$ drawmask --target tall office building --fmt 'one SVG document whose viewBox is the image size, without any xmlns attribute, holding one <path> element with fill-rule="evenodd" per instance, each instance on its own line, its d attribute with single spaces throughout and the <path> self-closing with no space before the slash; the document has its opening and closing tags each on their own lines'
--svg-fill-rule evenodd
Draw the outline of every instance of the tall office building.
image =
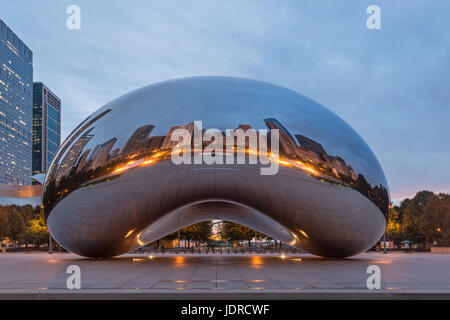
<svg viewBox="0 0 450 320">
<path fill-rule="evenodd" d="M 297 149 L 297 145 L 292 135 L 291 134 L 277 119 L 273 118 L 269 118 L 264 120 L 267 126 L 270 130 L 279 130 L 279 134 L 280 152 L 284 152 L 288 155 L 295 155 Z"/>
<path fill-rule="evenodd" d="M 45 173 L 48 171 L 50 164 L 53 159 L 60 144 L 61 134 L 61 100 L 47 87 L 42 83 L 38 82 L 33 84 L 33 159 L 32 168 L 33 174 L 41 173 Z"/>
<path fill-rule="evenodd" d="M 122 154 L 124 154 L 138 150 L 145 147 L 148 143 L 150 138 L 149 137 L 150 134 L 155 127 L 154 125 L 149 124 L 140 127 L 135 130 L 135 131 L 127 141 L 127 142 L 122 150 Z"/>
<path fill-rule="evenodd" d="M 4 22 L 0 19 L 0 184 L 23 185 L 31 185 L 32 161 L 32 102 L 33 56 L 32 52 Z"/>
</svg>

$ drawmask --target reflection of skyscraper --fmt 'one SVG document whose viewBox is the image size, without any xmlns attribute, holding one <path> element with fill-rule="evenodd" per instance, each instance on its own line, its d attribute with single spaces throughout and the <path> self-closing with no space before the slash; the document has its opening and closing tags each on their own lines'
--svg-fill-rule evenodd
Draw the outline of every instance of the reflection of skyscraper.
<svg viewBox="0 0 450 320">
<path fill-rule="evenodd" d="M 246 149 L 250 148 L 250 138 L 255 132 L 256 140 L 255 142 L 258 143 L 258 138 L 256 130 L 251 126 L 246 124 L 239 124 L 239 126 L 235 129 L 234 130 L 234 136 L 235 138 L 237 137 L 236 132 L 237 130 L 241 130 L 243 131 L 245 136 L 246 136 L 245 141 L 243 147 L 247 148 Z M 234 147 L 237 147 L 239 144 L 239 139 L 235 139 L 234 145 Z M 253 146 L 256 147 L 258 146 Z"/>
<path fill-rule="evenodd" d="M 42 173 L 46 173 L 55 155 L 60 144 L 61 128 L 61 100 L 50 90 L 42 83 L 38 82 L 33 84 L 33 174 Z"/>
<path fill-rule="evenodd" d="M 145 148 L 150 150 L 161 149 L 165 140 L 166 136 L 154 136 L 150 138 L 149 138 L 145 146 Z"/>
<path fill-rule="evenodd" d="M 184 125 L 171 127 L 162 145 L 162 149 L 171 149 L 175 147 L 181 140 L 182 139 L 178 140 L 172 141 L 172 135 L 175 130 L 180 129 L 184 129 L 188 132 L 190 133 L 191 139 L 193 138 L 194 128 L 194 122 L 191 122 L 191 123 Z"/>
<path fill-rule="evenodd" d="M 91 149 L 87 149 L 83 154 L 80 159 L 76 165 L 76 171 L 77 173 L 81 171 L 85 166 L 87 162 L 88 157 L 91 151 Z"/>
<path fill-rule="evenodd" d="M 60 159 L 66 151 L 67 149 L 86 129 L 111 111 L 111 109 L 107 109 L 92 119 L 86 122 L 89 118 L 82 122 L 83 126 L 79 125 L 69 136 L 64 142 L 64 146 L 59 151 L 48 174 L 49 177 L 48 180 L 52 180 L 57 171 L 59 164 Z M 83 135 L 88 135 L 92 128 Z"/>
<path fill-rule="evenodd" d="M 109 155 L 113 147 L 117 140 L 117 138 L 111 138 L 111 139 L 104 143 L 95 147 L 95 148 L 89 161 L 90 167 L 89 169 L 95 169 L 103 163 L 108 160 Z"/>
<path fill-rule="evenodd" d="M 253 128 L 253 127 L 249 125 L 243 124 L 241 124 L 234 130 L 241 129 L 245 132 L 248 130 L 254 129 Z"/>
<path fill-rule="evenodd" d="M 123 154 L 135 151 L 145 147 L 146 143 L 148 142 L 149 136 L 151 132 L 155 127 L 154 125 L 149 124 L 144 126 L 143 126 L 136 129 L 134 133 L 130 137 L 122 150 L 122 154 Z"/>
<path fill-rule="evenodd" d="M 324 155 L 327 153 L 326 152 L 322 145 L 319 143 L 305 136 L 301 135 L 295 135 L 296 138 L 302 148 L 305 148 L 314 151 L 315 153 Z"/>
<path fill-rule="evenodd" d="M 110 154 L 110 157 L 108 158 L 113 159 L 119 156 L 120 152 L 120 148 L 115 148 L 117 149 L 112 150 Z"/>
<path fill-rule="evenodd" d="M 340 157 L 328 156 L 328 163 L 330 167 L 338 173 L 337 176 L 340 175 L 346 176 L 351 178 L 356 181 L 357 177 L 352 168 L 346 164 L 344 160 Z"/>
<path fill-rule="evenodd" d="M 346 164 L 342 158 L 328 155 L 326 151 L 322 145 L 314 140 L 305 136 L 299 134 L 295 136 L 300 146 L 298 146 L 290 133 L 278 120 L 272 118 L 270 119 L 265 119 L 266 125 L 271 129 L 279 129 L 280 135 L 280 152 L 290 156 L 296 156 L 303 161 L 308 162 L 315 166 L 320 165 L 324 165 L 332 171 L 335 176 L 346 176 L 354 180 L 358 179 L 352 168 Z"/>
<path fill-rule="evenodd" d="M 93 135 L 89 134 L 92 129 L 87 132 L 81 137 L 75 143 L 69 150 L 61 163 L 58 173 L 56 177 L 57 184 L 64 176 L 68 175 L 74 166 L 79 156 L 88 142 L 92 139 Z"/>
<path fill-rule="evenodd" d="M 264 120 L 267 126 L 270 130 L 276 129 L 280 130 L 279 131 L 280 153 L 284 153 L 288 155 L 295 155 L 296 153 L 297 146 L 294 139 L 287 129 L 277 120 L 273 118 L 269 118 Z"/>
</svg>

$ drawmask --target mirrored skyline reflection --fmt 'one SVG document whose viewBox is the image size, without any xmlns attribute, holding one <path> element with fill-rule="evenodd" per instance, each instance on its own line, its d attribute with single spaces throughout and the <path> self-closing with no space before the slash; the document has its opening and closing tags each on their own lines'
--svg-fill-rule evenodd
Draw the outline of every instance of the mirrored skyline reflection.
<svg viewBox="0 0 450 320">
<path fill-rule="evenodd" d="M 372 200 L 387 216 L 389 201 L 388 190 L 381 185 L 371 186 L 362 174 L 357 174 L 341 157 L 329 155 L 320 143 L 301 135 L 292 136 L 282 124 L 273 118 L 264 120 L 270 130 L 266 136 L 256 135 L 256 131 L 249 125 L 241 124 L 233 131 L 219 132 L 223 140 L 216 142 L 205 138 L 208 133 L 200 128 L 195 128 L 200 122 L 194 122 L 184 125 L 171 127 L 167 135 L 163 136 L 150 136 L 151 132 L 156 126 L 150 124 L 137 128 L 128 140 L 123 149 L 114 148 L 117 138 L 112 138 L 92 149 L 83 150 L 85 145 L 94 137 L 90 133 L 92 129 L 87 130 L 72 146 L 66 154 L 59 167 L 52 171 L 52 175 L 48 180 L 53 181 L 55 189 L 53 193 L 59 195 L 55 198 L 61 199 L 80 186 L 90 182 L 105 178 L 109 181 L 116 175 L 121 174 L 131 169 L 154 164 L 159 161 L 170 159 L 173 155 L 174 148 L 179 147 L 180 142 L 174 139 L 173 133 L 180 129 L 185 130 L 190 140 L 188 146 L 183 146 L 181 153 L 189 153 L 188 162 L 182 164 L 204 164 L 193 161 L 194 154 L 202 153 L 215 142 L 214 155 L 222 158 L 220 164 L 238 164 L 237 157 L 244 155 L 243 164 L 251 163 L 250 157 L 255 156 L 255 161 L 259 160 L 261 165 L 261 157 L 276 153 L 277 157 L 269 156 L 272 162 L 269 166 L 277 168 L 268 175 L 277 174 L 280 165 L 298 169 L 309 175 L 323 182 L 353 188 Z M 244 134 L 253 133 L 257 140 L 252 144 L 249 139 L 240 140 L 238 130 Z M 275 151 L 272 147 L 274 130 L 276 130 L 278 142 Z M 196 129 L 201 136 L 202 145 L 197 146 L 195 142 Z M 230 162 L 226 154 L 233 154 Z M 231 146 L 227 137 L 233 137 Z M 66 178 L 72 181 L 67 185 Z"/>
<path fill-rule="evenodd" d="M 110 114 L 100 118 L 93 126 L 93 138 L 85 148 L 91 148 L 108 140 L 112 134 L 118 139 L 114 148 L 123 148 L 134 131 L 135 126 L 144 126 L 151 122 L 155 127 L 151 135 L 159 136 L 166 135 L 169 128 L 175 125 L 181 125 L 195 121 L 202 121 L 204 129 L 215 128 L 221 130 L 236 128 L 240 124 L 247 124 L 257 130 L 267 128 L 263 119 L 275 117 L 287 128 L 292 135 L 303 135 L 320 142 L 329 153 L 346 159 L 355 171 L 363 173 L 369 183 L 387 185 L 385 179 L 379 175 L 379 170 L 368 170 L 368 168 L 381 168 L 374 154 L 358 134 L 347 124 L 330 110 L 299 93 L 271 84 L 247 79 L 227 77 L 195 77 L 172 80 L 150 85 L 124 95 L 112 101 L 93 113 L 90 118 L 97 117 L 110 108 Z M 73 135 L 69 135 L 65 142 L 70 140 Z M 259 83 L 257 87 L 249 84 Z"/>
</svg>

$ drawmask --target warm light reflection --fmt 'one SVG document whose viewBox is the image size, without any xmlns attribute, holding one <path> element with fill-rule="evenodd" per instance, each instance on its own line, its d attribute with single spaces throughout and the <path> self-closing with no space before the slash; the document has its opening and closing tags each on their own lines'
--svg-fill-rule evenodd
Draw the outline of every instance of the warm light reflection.
<svg viewBox="0 0 450 320">
<path fill-rule="evenodd" d="M 175 259 L 175 263 L 176 265 L 180 265 L 185 263 L 185 257 L 181 256 L 177 256 Z"/>
<path fill-rule="evenodd" d="M 292 261 L 300 262 L 303 260 L 300 258 L 297 258 L 293 259 L 289 259 Z"/>
<path fill-rule="evenodd" d="M 282 160 L 279 160 L 278 163 L 286 166 L 290 166 L 290 163 L 286 161 Z"/>
<path fill-rule="evenodd" d="M 295 161 L 296 165 L 296 167 L 300 167 L 300 168 L 309 172 L 318 175 L 316 174 L 320 174 L 318 172 L 309 166 L 300 161 Z"/>
<path fill-rule="evenodd" d="M 136 229 L 131 229 L 125 236 L 125 238 L 128 238 L 135 230 Z"/>
<path fill-rule="evenodd" d="M 389 260 L 377 260 L 377 264 L 389 264 L 392 262 Z"/>
<path fill-rule="evenodd" d="M 279 155 L 275 155 L 269 152 L 265 156 L 276 162 L 284 166 L 293 167 L 301 169 L 315 175 L 320 175 L 320 173 L 314 169 L 302 162 L 298 160 L 294 161 L 287 159 L 283 159 L 279 158 Z M 144 166 L 152 164 L 158 161 L 160 158 L 168 153 L 168 151 L 163 151 L 155 154 L 149 159 L 142 159 L 134 161 L 130 161 L 123 166 L 118 168 L 111 173 L 116 174 L 138 166 Z M 244 151 L 248 154 L 255 155 L 261 157 L 261 153 L 256 150 L 248 149 Z M 181 148 L 181 149 L 176 150 L 180 153 L 182 153 L 193 150 L 186 150 Z M 224 154 L 228 152 L 228 149 L 224 152 L 218 152 Z M 203 149 L 198 150 L 199 154 L 200 153 L 203 152 Z M 198 149 L 194 149 L 194 154 L 197 150 Z"/>
<path fill-rule="evenodd" d="M 126 165 L 123 166 L 118 168 L 111 173 L 114 174 L 120 173 L 129 169 L 134 168 L 140 166 L 144 166 L 152 164 L 158 161 L 163 155 L 167 154 L 167 151 L 157 153 L 149 158 L 146 158 L 133 161 L 129 161 Z"/>
<path fill-rule="evenodd" d="M 142 232 L 138 234 L 136 238 L 136 240 L 138 243 L 138 244 L 142 246 L 146 244 L 140 239 L 140 237 L 142 234 Z"/>
<path fill-rule="evenodd" d="M 310 238 L 308 236 L 303 230 L 299 229 L 298 229 L 301 234 L 307 238 Z"/>
<path fill-rule="evenodd" d="M 262 264 L 263 262 L 260 256 L 253 256 L 252 258 L 251 256 L 250 264 L 253 266 L 257 266 Z"/>
<path fill-rule="evenodd" d="M 60 263 L 63 261 L 55 259 L 54 259 L 50 259 L 46 261 L 49 263 L 53 263 L 51 264 Z"/>
</svg>

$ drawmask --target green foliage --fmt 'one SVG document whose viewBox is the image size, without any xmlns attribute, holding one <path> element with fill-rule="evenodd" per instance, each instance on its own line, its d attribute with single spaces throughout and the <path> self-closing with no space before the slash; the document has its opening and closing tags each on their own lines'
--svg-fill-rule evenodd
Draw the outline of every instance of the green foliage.
<svg viewBox="0 0 450 320">
<path fill-rule="evenodd" d="M 420 191 L 411 199 L 404 199 L 400 205 L 391 208 L 387 232 L 387 236 L 398 244 L 404 240 L 409 240 L 415 243 L 419 243 L 428 248 L 432 243 L 442 246 L 450 246 L 450 194 L 435 194 L 429 191 Z M 10 205 L 10 206 L 0 207 L 0 241 L 6 238 L 15 243 L 29 244 L 39 246 L 47 242 L 49 236 L 46 229 L 43 212 L 40 207 Z M 249 241 L 254 238 L 261 239 L 265 237 L 263 234 L 241 225 L 230 222 L 224 221 L 218 225 L 218 235 L 223 239 L 229 241 L 238 241 L 245 240 Z M 180 239 L 199 241 L 209 241 L 213 234 L 212 222 L 202 222 L 180 230 Z M 164 238 L 172 240 L 178 238 L 178 231 Z"/>
<path fill-rule="evenodd" d="M 389 220 L 386 234 L 389 239 L 395 241 L 393 242 L 399 243 L 404 240 L 405 240 L 404 235 L 404 228 L 399 211 L 397 207 L 395 207 L 390 210 Z"/>
<path fill-rule="evenodd" d="M 212 235 L 212 224 L 209 220 L 208 222 L 203 222 L 189 226 L 180 230 L 180 239 L 186 240 L 203 241 L 209 241 Z M 178 238 L 178 232 L 175 232 L 163 238 L 166 240 L 173 240 Z"/>
<path fill-rule="evenodd" d="M 260 239 L 265 238 L 265 235 L 261 233 L 247 227 L 232 222 L 224 221 L 220 224 L 219 233 L 222 239 L 229 241 L 239 241 L 246 240 L 250 242 L 253 238 Z"/>
<path fill-rule="evenodd" d="M 0 240 L 7 238 L 12 242 L 26 245 L 31 244 L 37 246 L 44 244 L 48 241 L 49 234 L 46 229 L 45 223 L 42 211 L 40 207 L 34 208 L 30 205 L 21 206 L 12 205 L 8 206 L 0 207 Z"/>
<path fill-rule="evenodd" d="M 180 231 L 180 236 L 182 239 L 198 241 L 209 241 L 212 235 L 212 223 L 208 221 L 209 222 L 203 222 L 189 226 L 185 228 Z"/>
<path fill-rule="evenodd" d="M 49 234 L 46 228 L 44 219 L 43 214 L 38 214 L 34 219 L 30 221 L 30 226 L 27 228 L 22 236 L 21 242 L 28 244 L 33 244 L 36 248 L 46 243 L 49 239 Z"/>
<path fill-rule="evenodd" d="M 408 240 L 420 244 L 424 247 L 429 247 L 434 243 L 440 246 L 450 246 L 450 195 L 446 194 L 435 194 L 429 191 L 421 191 L 416 194 L 414 198 L 402 200 L 400 206 L 392 207 L 388 227 L 387 236 L 398 243 L 404 240 Z"/>
<path fill-rule="evenodd" d="M 6 215 L 6 212 L 0 206 L 0 241 L 1 241 L 5 239 L 7 235 L 8 223 L 8 219 Z"/>
<path fill-rule="evenodd" d="M 25 219 L 23 217 L 18 210 L 14 207 L 8 209 L 7 211 L 6 209 L 6 215 L 8 222 L 6 230 L 6 237 L 13 242 L 16 243 L 20 240 L 22 236 L 26 229 Z"/>
</svg>

